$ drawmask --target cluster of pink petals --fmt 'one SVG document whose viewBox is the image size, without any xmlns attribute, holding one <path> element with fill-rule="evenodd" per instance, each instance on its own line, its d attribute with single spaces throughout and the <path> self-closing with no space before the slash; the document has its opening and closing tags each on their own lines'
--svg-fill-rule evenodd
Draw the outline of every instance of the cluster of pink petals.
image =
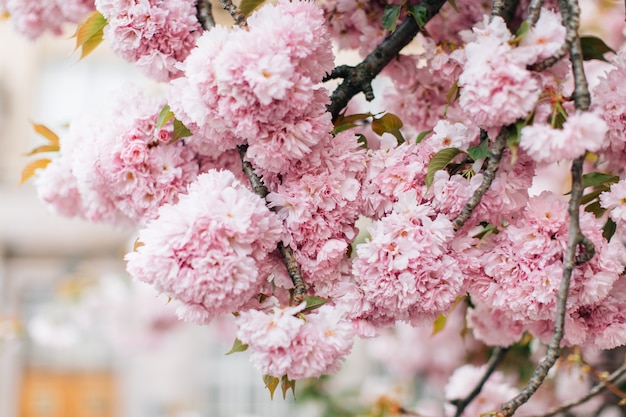
<svg viewBox="0 0 626 417">
<path fill-rule="evenodd" d="M 608 210 L 610 218 L 615 222 L 620 230 L 625 230 L 626 224 L 626 180 L 620 180 L 618 183 L 611 185 L 609 192 L 604 192 L 600 194 L 600 202 L 602 207 Z"/>
<path fill-rule="evenodd" d="M 592 97 L 593 109 L 597 110 L 602 118 L 608 126 L 606 135 L 606 139 L 599 153 L 610 162 L 610 167 L 621 171 L 625 168 L 623 163 L 626 153 L 626 87 L 623 80 L 626 76 L 626 53 L 623 52 L 618 55 L 614 62 L 615 67 L 600 78 L 599 84 L 592 90 Z"/>
<path fill-rule="evenodd" d="M 317 284 L 337 275 L 337 269 L 344 258 L 349 245 L 355 237 L 357 232 L 354 224 L 359 216 L 362 205 L 361 186 L 366 166 L 365 153 L 359 146 L 354 135 L 349 132 L 343 132 L 335 137 L 327 133 L 314 148 L 308 158 L 295 164 L 290 171 L 281 175 L 280 180 L 269 175 L 264 176 L 273 191 L 267 197 L 270 207 L 276 210 L 279 217 L 284 223 L 289 234 L 284 242 L 293 248 L 306 280 L 310 284 Z"/>
<path fill-rule="evenodd" d="M 33 40 L 41 36 L 44 32 L 49 31 L 58 36 L 62 34 L 64 23 L 77 23 L 81 20 L 90 12 L 94 10 L 94 5 L 93 0 L 0 0 L 0 12 L 6 12 L 9 14 L 15 30 Z"/>
<path fill-rule="evenodd" d="M 298 306 L 281 308 L 275 307 L 268 311 L 250 310 L 242 311 L 235 320 L 238 327 L 237 338 L 247 345 L 252 363 L 264 374 L 280 378 L 284 375 L 293 380 L 312 377 L 319 377 L 324 374 L 333 373 L 339 369 L 341 361 L 351 350 L 354 339 L 354 332 L 351 322 L 343 318 L 343 313 L 334 306 L 326 305 L 306 315 L 299 314 L 306 306 L 305 302 Z"/>
<path fill-rule="evenodd" d="M 607 124 L 600 115 L 590 112 L 578 112 L 569 116 L 561 129 L 554 129 L 549 124 L 536 123 L 522 128 L 520 146 L 533 160 L 546 164 L 566 159 L 574 159 L 582 155 L 587 151 L 595 152 L 602 148 L 607 130 Z"/>
<path fill-rule="evenodd" d="M 215 154 L 245 143 L 249 145 L 247 155 L 257 168 L 276 173 L 287 171 L 292 163 L 305 157 L 323 136 L 334 129 L 325 108 L 328 101 L 328 93 L 320 84 L 323 77 L 334 68 L 334 59 L 330 37 L 326 30 L 322 11 L 311 2 L 301 1 L 290 2 L 282 1 L 275 5 L 267 4 L 247 19 L 249 30 L 229 30 L 218 26 L 207 32 L 198 41 L 198 46 L 181 66 L 186 76 L 173 81 L 169 102 L 175 114 L 193 131 L 199 135 L 191 144 L 201 153 Z"/>
<path fill-rule="evenodd" d="M 142 245 L 126 256 L 128 272 L 136 279 L 152 284 L 158 291 L 166 294 L 185 305 L 178 313 L 187 320 L 199 323 L 207 323 L 216 315 L 236 311 L 258 294 L 268 277 L 263 267 L 268 254 L 274 250 L 281 236 L 282 228 L 275 214 L 269 211 L 262 200 L 250 191 L 229 172 L 212 170 L 201 175 L 189 187 L 188 194 L 181 196 L 177 204 L 167 204 L 160 208 L 158 217 L 139 232 L 138 238 Z"/>
<path fill-rule="evenodd" d="M 557 15 L 544 9 L 538 22 L 525 36 L 516 47 L 509 43 L 513 38 L 505 23 L 500 17 L 495 17 L 484 29 L 474 28 L 474 40 L 465 46 L 466 63 L 458 82 L 461 91 L 459 103 L 467 116 L 477 125 L 485 128 L 506 125 L 528 116 L 537 104 L 542 88 L 541 78 L 525 67 L 555 53 L 564 41 L 565 31 Z"/>
<path fill-rule="evenodd" d="M 98 11 L 107 19 L 108 23 L 104 30 L 104 36 L 108 40 L 113 51 L 126 60 L 134 63 L 147 75 L 159 81 L 167 81 L 183 74 L 175 65 L 183 61 L 195 45 L 196 40 L 201 34 L 203 29 L 197 19 L 196 0 L 138 0 L 129 2 L 124 0 L 96 0 L 95 5 Z"/>
<path fill-rule="evenodd" d="M 415 324 L 434 319 L 438 314 L 447 312 L 461 293 L 463 289 L 464 280 L 458 260 L 450 254 L 452 241 L 456 238 L 450 219 L 441 214 L 436 214 L 432 207 L 419 204 L 416 190 L 409 190 L 400 195 L 390 214 L 373 224 L 370 229 L 371 237 L 364 243 L 357 246 L 357 257 L 354 261 L 353 270 L 356 280 L 363 295 L 365 304 L 359 318 L 366 320 L 375 326 L 383 326 L 392 324 L 398 320 Z"/>
<path fill-rule="evenodd" d="M 164 104 L 133 87 L 120 91 L 114 99 L 113 109 L 110 113 L 75 120 L 70 126 L 67 137 L 62 139 L 60 155 L 41 174 L 37 181 L 40 197 L 58 212 L 65 215 L 79 215 L 91 221 L 111 223 L 142 223 L 156 216 L 158 208 L 163 204 L 175 202 L 180 192 L 185 192 L 189 183 L 195 179 L 199 171 L 199 164 L 194 153 L 181 141 L 170 143 L 173 136 L 173 121 L 169 122 L 157 130 L 157 117 Z"/>
<path fill-rule="evenodd" d="M 391 212 L 393 204 L 402 194 L 409 190 L 416 190 L 418 203 L 421 202 L 426 189 L 425 182 L 427 167 L 434 153 L 428 142 L 424 141 L 419 144 L 413 144 L 406 142 L 396 147 L 368 151 L 367 171 L 363 184 L 363 206 L 362 211 L 365 216 L 379 219 Z"/>
<path fill-rule="evenodd" d="M 568 227 L 566 201 L 552 193 L 545 192 L 530 199 L 526 208 L 496 235 L 491 235 L 475 252 L 481 268 L 468 281 L 468 289 L 474 304 L 483 304 L 471 316 L 471 321 L 477 323 L 476 336 L 491 344 L 510 344 L 526 330 L 543 339 L 552 335 L 557 295 L 563 272 L 563 256 L 568 240 Z M 598 336 L 594 331 L 598 329 L 591 315 L 582 316 L 580 311 L 589 311 L 606 304 L 609 296 L 624 267 L 620 261 L 621 249 L 617 241 L 607 242 L 602 235 L 601 225 L 591 213 L 581 213 L 581 232 L 594 243 L 596 252 L 592 260 L 575 268 L 572 275 L 568 304 L 568 319 L 565 331 L 565 343 L 598 345 L 593 339 Z M 493 329 L 507 326 L 508 330 L 499 335 Z"/>
</svg>

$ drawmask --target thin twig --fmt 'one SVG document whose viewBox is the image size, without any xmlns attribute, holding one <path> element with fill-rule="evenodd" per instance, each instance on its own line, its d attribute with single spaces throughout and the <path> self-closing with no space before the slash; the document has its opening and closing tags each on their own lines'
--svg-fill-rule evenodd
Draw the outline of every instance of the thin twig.
<svg viewBox="0 0 626 417">
<path fill-rule="evenodd" d="M 457 408 L 456 410 L 455 417 L 460 417 L 466 408 L 480 393 L 484 385 L 505 357 L 508 348 L 496 347 L 493 352 L 487 364 L 487 368 L 484 375 L 471 392 L 463 399 L 457 399 L 450 401 Z"/>
<path fill-rule="evenodd" d="M 571 172 L 572 184 L 571 198 L 567 209 L 570 217 L 569 226 L 569 233 L 567 249 L 563 261 L 563 276 L 559 287 L 558 294 L 555 324 L 555 328 L 549 344 L 546 355 L 537 367 L 527 384 L 517 396 L 502 405 L 495 417 L 505 417 L 512 416 L 519 407 L 528 401 L 541 385 L 550 370 L 560 355 L 560 344 L 564 334 L 565 315 L 567 311 L 567 301 L 571 277 L 576 261 L 576 252 L 582 236 L 579 225 L 579 208 L 583 190 L 582 181 L 582 170 L 585 157 L 584 155 L 573 161 Z"/>
<path fill-rule="evenodd" d="M 506 147 L 507 140 L 512 128 L 511 126 L 505 126 L 500 131 L 490 150 L 491 156 L 490 156 L 486 167 L 483 173 L 483 179 L 482 183 L 466 203 L 460 214 L 453 221 L 454 230 L 459 230 L 469 218 L 475 208 L 480 202 L 483 196 L 489 189 L 494 179 L 500 163 L 503 154 Z"/>
<path fill-rule="evenodd" d="M 302 275 L 300 266 L 295 258 L 292 248 L 290 246 L 286 246 L 280 241 L 277 246 L 281 254 L 288 273 L 294 285 L 294 302 L 298 304 L 302 301 L 307 291 L 307 287 Z M 262 198 L 265 199 L 269 192 L 262 179 L 254 171 L 253 165 L 245 158 L 247 149 L 247 145 L 241 145 L 237 147 L 241 159 L 243 171 L 248 178 L 254 192 Z"/>
<path fill-rule="evenodd" d="M 225 10 L 230 14 L 237 26 L 243 29 L 247 29 L 247 24 L 246 17 L 236 5 L 230 0 L 219 0 L 224 10 Z"/>
<path fill-rule="evenodd" d="M 294 285 L 294 301 L 297 305 L 302 301 L 307 291 L 307 287 L 302 275 L 300 266 L 295 258 L 292 248 L 279 242 L 277 246 L 281 254 L 288 273 Z M 246 158 L 247 145 L 240 145 L 237 147 L 242 164 L 242 169 L 249 181 L 254 192 L 262 198 L 265 199 L 269 192 L 261 177 L 256 174 L 253 166 Z M 219 0 L 226 11 L 228 11 L 237 25 L 243 29 L 247 29 L 247 25 L 246 18 L 237 6 L 234 5 L 231 0 Z"/>
<path fill-rule="evenodd" d="M 623 364 L 610 375 L 608 377 L 597 384 L 586 394 L 576 400 L 560 405 L 549 410 L 544 414 L 533 416 L 531 417 L 550 417 L 562 413 L 586 402 L 597 395 L 601 393 L 607 388 L 607 384 L 615 384 L 626 372 L 626 364 Z"/>
<path fill-rule="evenodd" d="M 420 29 L 413 16 L 408 16 L 398 27 L 359 64 L 355 67 L 340 66 L 326 79 L 337 78 L 343 78 L 344 80 L 331 95 L 331 102 L 327 108 L 332 115 L 333 122 L 337 118 L 341 110 L 345 108 L 352 97 L 361 92 L 365 92 L 367 100 L 372 100 L 374 97 L 371 85 L 372 80 L 376 77 L 391 60 L 395 58 L 402 49 L 416 36 Z M 427 22 L 438 13 L 447 0 L 423 0 L 419 5 L 425 12 L 424 20 Z"/>
<path fill-rule="evenodd" d="M 526 20 L 527 24 L 531 27 L 535 25 L 539 18 L 541 10 L 544 0 L 532 0 L 528 8 L 528 14 Z"/>
<path fill-rule="evenodd" d="M 197 17 L 202 26 L 205 30 L 209 30 L 216 25 L 212 12 L 212 5 L 209 0 L 198 0 L 196 7 L 197 11 Z"/>
<path fill-rule="evenodd" d="M 509 23 L 512 19 L 518 4 L 520 0 L 494 0 L 491 12 L 491 16 L 492 18 L 496 16 L 502 17 L 505 22 Z"/>
</svg>

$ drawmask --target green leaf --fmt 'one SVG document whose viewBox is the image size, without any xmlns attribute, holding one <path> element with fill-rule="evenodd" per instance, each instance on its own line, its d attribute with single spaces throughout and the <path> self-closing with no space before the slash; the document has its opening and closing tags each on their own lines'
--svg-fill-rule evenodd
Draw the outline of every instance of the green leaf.
<svg viewBox="0 0 626 417">
<path fill-rule="evenodd" d="M 431 337 L 440 332 L 444 329 L 447 321 L 447 317 L 443 314 L 441 312 L 435 321 L 434 320 L 433 326 L 433 330 L 431 334 Z"/>
<path fill-rule="evenodd" d="M 270 375 L 264 375 L 263 378 L 266 387 L 270 392 L 270 396 L 272 400 L 275 391 L 278 386 L 280 379 Z"/>
<path fill-rule="evenodd" d="M 613 220 L 609 218 L 605 224 L 603 228 L 603 237 L 608 241 L 610 240 L 616 231 L 616 224 Z"/>
<path fill-rule="evenodd" d="M 460 92 L 458 84 L 458 79 L 451 87 L 447 93 L 446 96 L 446 103 L 449 104 L 453 103 L 459 96 Z"/>
<path fill-rule="evenodd" d="M 416 144 L 418 144 L 428 135 L 432 132 L 432 128 L 431 130 L 424 131 L 419 133 L 416 139 Z"/>
<path fill-rule="evenodd" d="M 286 399 L 287 392 L 291 389 L 294 397 L 295 399 L 295 389 L 296 381 L 294 380 L 290 380 L 287 375 L 284 375 L 281 379 L 281 389 L 283 394 L 283 398 Z"/>
<path fill-rule="evenodd" d="M 401 7 L 400 5 L 387 5 L 384 10 L 382 18 L 382 24 L 385 29 L 390 32 L 394 32 L 396 28 L 398 19 L 400 15 Z"/>
<path fill-rule="evenodd" d="M 240 5 L 239 8 L 242 13 L 247 17 L 248 16 L 257 8 L 262 4 L 263 4 L 265 0 L 242 0 Z"/>
<path fill-rule="evenodd" d="M 583 188 L 592 187 L 600 185 L 605 185 L 617 183 L 620 179 L 619 176 L 612 175 L 599 172 L 593 172 L 582 175 L 582 179 L 583 183 Z"/>
<path fill-rule="evenodd" d="M 230 355 L 234 353 L 247 351 L 248 345 L 243 343 L 237 338 L 236 338 L 230 351 L 225 354 L 226 355 Z"/>
<path fill-rule="evenodd" d="M 609 187 L 605 185 L 599 185 L 594 188 L 594 191 L 591 192 L 582 196 L 581 199 L 581 205 L 585 205 L 589 203 L 594 200 L 599 198 L 599 196 L 602 192 L 609 191 Z"/>
<path fill-rule="evenodd" d="M 603 216 L 606 211 L 606 209 L 605 209 L 601 206 L 599 201 L 595 201 L 585 207 L 585 211 L 594 214 L 596 218 L 599 218 Z"/>
<path fill-rule="evenodd" d="M 315 296 L 308 296 L 303 299 L 306 303 L 306 307 L 302 310 L 302 313 L 312 311 L 320 307 L 330 301 L 330 300 Z"/>
<path fill-rule="evenodd" d="M 460 10 L 457 5 L 455 0 L 447 0 L 447 1 L 451 6 L 455 12 L 460 13 Z"/>
<path fill-rule="evenodd" d="M 603 40 L 597 37 L 593 36 L 584 36 L 580 38 L 582 48 L 583 58 L 585 60 L 590 60 L 595 59 L 603 61 L 608 62 L 606 58 L 604 58 L 604 54 L 609 52 L 616 53 L 613 49 L 608 46 Z"/>
<path fill-rule="evenodd" d="M 473 236 L 473 238 L 479 239 L 483 239 L 491 234 L 499 234 L 499 232 L 498 228 L 494 225 L 490 223 L 483 227 L 485 228 L 481 232 Z"/>
<path fill-rule="evenodd" d="M 103 29 L 108 23 L 105 17 L 97 10 L 87 16 L 86 19 L 79 24 L 75 33 L 72 37 L 76 37 L 76 45 L 75 50 L 82 47 L 81 59 L 93 51 L 103 38 Z"/>
<path fill-rule="evenodd" d="M 173 137 L 170 143 L 176 142 L 178 140 L 182 138 L 192 136 L 192 132 L 179 120 L 178 119 L 174 119 L 174 126 Z"/>
<path fill-rule="evenodd" d="M 474 161 L 492 156 L 489 150 L 489 145 L 488 140 L 483 140 L 479 145 L 468 148 L 467 153 Z"/>
<path fill-rule="evenodd" d="M 428 10 L 422 5 L 413 5 L 409 7 L 409 14 L 414 18 L 420 29 L 423 29 L 426 24 L 428 20 Z"/>
<path fill-rule="evenodd" d="M 171 111 L 170 106 L 166 104 L 161 110 L 159 114 L 157 119 L 156 130 L 160 130 L 165 124 L 175 116 L 173 112 Z"/>
<path fill-rule="evenodd" d="M 456 148 L 447 148 L 441 150 L 435 154 L 429 163 L 427 170 L 427 175 L 425 181 L 426 185 L 429 186 L 431 185 L 434 178 L 435 173 L 440 170 L 444 169 L 456 156 L 462 152 Z"/>
</svg>

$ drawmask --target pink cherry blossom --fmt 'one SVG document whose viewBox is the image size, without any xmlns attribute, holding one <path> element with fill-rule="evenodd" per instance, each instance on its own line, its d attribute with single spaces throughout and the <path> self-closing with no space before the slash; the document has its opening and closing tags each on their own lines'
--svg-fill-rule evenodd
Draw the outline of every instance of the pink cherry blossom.
<svg viewBox="0 0 626 417">
<path fill-rule="evenodd" d="M 152 284 L 156 289 L 185 304 L 187 310 L 184 316 L 200 323 L 207 323 L 218 314 L 236 311 L 250 299 L 259 293 L 268 276 L 262 273 L 262 264 L 269 253 L 274 250 L 281 234 L 282 229 L 275 215 L 269 211 L 261 199 L 250 191 L 229 172 L 212 170 L 202 175 L 190 185 L 188 194 L 181 196 L 178 204 L 166 204 L 160 208 L 158 217 L 139 232 L 138 239 L 143 245 L 126 256 L 128 272 L 136 279 Z"/>
<path fill-rule="evenodd" d="M 10 15 L 12 23 L 17 32 L 21 33 L 33 40 L 41 36 L 44 32 L 49 31 L 58 37 L 63 33 L 63 23 L 77 23 L 85 17 L 90 12 L 94 10 L 93 0 L 4 0 L 0 2 L 0 11 L 4 10 Z"/>
<path fill-rule="evenodd" d="M 196 40 L 202 32 L 202 28 L 196 17 L 195 0 L 141 0 L 130 2 L 123 0 L 96 0 L 95 5 L 107 20 L 108 23 L 104 30 L 106 39 L 108 39 L 114 52 L 126 60 L 135 63 L 146 74 L 160 81 L 165 81 L 178 77 L 182 73 L 175 65 L 184 60 L 195 45 Z"/>
</svg>

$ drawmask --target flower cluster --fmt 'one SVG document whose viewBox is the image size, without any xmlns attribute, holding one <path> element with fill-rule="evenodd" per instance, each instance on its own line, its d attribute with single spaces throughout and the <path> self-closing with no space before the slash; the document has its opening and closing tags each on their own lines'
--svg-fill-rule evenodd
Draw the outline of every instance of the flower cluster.
<svg viewBox="0 0 626 417">
<path fill-rule="evenodd" d="M 90 11 L 94 10 L 94 5 L 93 0 L 0 0 L 0 13 L 5 12 L 9 14 L 16 31 L 24 35 L 33 40 L 42 35 L 45 31 L 49 31 L 58 36 L 62 34 L 64 23 L 77 23 L 87 15 Z"/>
<path fill-rule="evenodd" d="M 451 221 L 442 214 L 436 214 L 431 206 L 418 204 L 416 190 L 409 190 L 399 197 L 390 214 L 374 224 L 370 229 L 371 237 L 367 242 L 357 246 L 357 257 L 354 262 L 354 274 L 362 292 L 367 306 L 361 313 L 359 318 L 364 319 L 377 326 L 393 324 L 397 319 L 415 324 L 434 319 L 437 315 L 448 311 L 464 288 L 463 274 L 457 259 L 449 254 L 454 236 L 454 232 Z"/>
<path fill-rule="evenodd" d="M 189 187 L 188 195 L 181 195 L 177 204 L 166 204 L 159 209 L 158 217 L 140 231 L 138 239 L 141 246 L 126 256 L 128 271 L 134 278 L 151 284 L 157 289 L 183 304 L 177 312 L 184 318 L 197 323 L 208 323 L 217 315 L 236 311 L 251 299 L 259 294 L 269 275 L 264 269 L 266 257 L 275 249 L 282 232 L 282 228 L 277 218 L 265 205 L 261 199 L 250 191 L 229 172 L 212 170 L 199 176 Z"/>
<path fill-rule="evenodd" d="M 553 193 L 545 192 L 540 195 L 531 198 L 523 212 L 498 234 L 490 237 L 475 253 L 481 268 L 468 281 L 468 290 L 474 304 L 480 306 L 470 314 L 470 322 L 477 323 L 475 335 L 490 344 L 514 343 L 525 329 L 543 340 L 552 334 L 557 295 L 563 272 L 563 256 L 567 243 L 569 229 L 566 214 L 566 202 Z M 614 286 L 625 266 L 619 261 L 621 244 L 614 240 L 609 243 L 602 237 L 600 225 L 591 213 L 581 213 L 581 232 L 595 244 L 596 253 L 592 260 L 575 268 L 572 274 L 564 342 L 571 345 L 584 345 L 608 348 L 623 344 L 626 340 L 608 336 L 609 329 L 615 325 L 620 331 L 623 325 L 618 321 L 592 313 L 616 305 L 610 294 L 615 291 Z M 601 327 L 607 333 L 601 334 L 597 333 Z M 499 328 L 504 331 L 499 333 L 494 330 Z"/>
<path fill-rule="evenodd" d="M 326 31 L 321 11 L 309 2 L 282 2 L 275 6 L 267 5 L 248 18 L 249 30 L 230 30 L 218 26 L 207 32 L 198 41 L 198 45 L 181 67 L 186 77 L 172 81 L 169 101 L 174 113 L 199 137 L 190 143 L 203 154 L 213 154 L 230 149 L 240 144 L 248 144 L 248 158 L 260 169 L 276 173 L 286 171 L 292 163 L 305 157 L 322 137 L 332 130 L 329 115 L 324 111 L 328 98 L 326 90 L 318 86 L 324 75 L 332 70 L 334 60 L 330 38 Z"/>
<path fill-rule="evenodd" d="M 92 221 L 112 223 L 142 223 L 156 216 L 158 208 L 163 204 L 175 202 L 180 192 L 185 192 L 188 184 L 195 179 L 199 171 L 199 164 L 194 153 L 180 141 L 173 143 L 173 121 L 159 128 L 157 124 L 157 117 L 164 103 L 152 98 L 135 88 L 126 88 L 115 100 L 114 108 L 107 114 L 75 120 L 70 126 L 68 134 L 61 140 L 61 150 L 58 156 L 39 176 L 37 185 L 41 198 L 59 212 L 68 215 L 78 215 Z"/>
<path fill-rule="evenodd" d="M 241 312 L 236 319 L 238 328 L 237 338 L 247 345 L 251 353 L 251 361 L 263 374 L 278 377 L 285 375 L 291 380 L 313 377 L 319 377 L 324 374 L 333 373 L 339 369 L 340 362 L 351 350 L 354 338 L 354 331 L 351 324 L 336 307 L 325 305 L 306 316 L 299 314 L 306 306 L 306 302 L 298 306 L 282 308 L 276 307 L 268 311 L 250 310 Z"/>
<path fill-rule="evenodd" d="M 195 0 L 139 0 L 132 2 L 121 0 L 96 0 L 95 5 L 98 11 L 106 18 L 108 23 L 104 30 L 104 36 L 110 43 L 112 50 L 127 61 L 135 63 L 147 75 L 161 81 L 166 81 L 180 76 L 181 72 L 175 65 L 184 60 L 195 45 L 196 39 L 200 36 L 202 29 L 196 17 Z"/>
</svg>

